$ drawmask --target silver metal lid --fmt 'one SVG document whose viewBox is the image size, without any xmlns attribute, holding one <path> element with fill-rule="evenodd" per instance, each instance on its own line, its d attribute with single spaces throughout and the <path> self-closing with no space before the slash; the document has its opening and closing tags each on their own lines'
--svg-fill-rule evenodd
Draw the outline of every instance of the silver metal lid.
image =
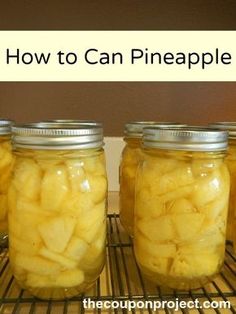
<svg viewBox="0 0 236 314">
<path fill-rule="evenodd" d="M 75 124 L 84 125 L 93 125 L 102 127 L 102 123 L 94 120 L 81 120 L 65 119 L 56 119 L 52 120 L 48 120 L 42 121 L 40 123 L 47 125 L 48 124 L 58 123 L 63 124 L 68 124 L 77 125 Z"/>
<path fill-rule="evenodd" d="M 135 122 L 130 122 L 125 124 L 125 128 L 124 132 L 127 137 L 140 138 L 142 137 L 143 133 L 143 129 L 146 127 L 157 127 L 161 128 L 172 127 L 185 126 L 185 124 L 181 124 L 177 122 L 165 122 L 147 121 L 133 121 Z"/>
<path fill-rule="evenodd" d="M 228 143 L 227 141 L 228 137 L 228 131 L 222 131 L 209 128 L 186 128 L 186 127 L 182 129 L 176 128 L 163 129 L 151 128 L 145 128 L 143 131 L 143 143 L 144 147 L 150 147 L 164 149 L 175 150 L 198 151 L 223 151 L 227 149 Z"/>
<path fill-rule="evenodd" d="M 57 123 L 52 126 L 43 126 L 39 123 L 33 123 L 29 124 L 16 125 L 12 127 L 13 139 L 13 144 L 15 147 L 19 147 L 31 149 L 46 149 L 50 150 L 71 149 L 79 149 L 98 148 L 103 146 L 103 130 L 101 127 L 89 125 L 80 125 L 75 126 L 62 124 Z"/>
<path fill-rule="evenodd" d="M 11 133 L 11 128 L 14 122 L 12 120 L 6 119 L 1 119 L 0 117 L 0 135 L 10 135 Z"/>
<path fill-rule="evenodd" d="M 235 139 L 236 137 L 236 122 L 217 122 L 215 123 L 209 124 L 209 127 L 228 131 L 229 135 L 229 139 Z"/>
</svg>

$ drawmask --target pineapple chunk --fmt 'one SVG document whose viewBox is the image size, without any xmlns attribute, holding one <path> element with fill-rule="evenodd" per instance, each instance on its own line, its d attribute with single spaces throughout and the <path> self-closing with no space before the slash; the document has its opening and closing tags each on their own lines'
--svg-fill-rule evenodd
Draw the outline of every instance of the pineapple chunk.
<svg viewBox="0 0 236 314">
<path fill-rule="evenodd" d="M 166 216 L 161 216 L 155 219 L 149 218 L 141 219 L 136 221 L 137 225 L 137 229 L 146 236 L 149 240 L 159 242 L 165 241 L 172 240 L 175 238 L 175 234 L 171 217 L 173 216 L 169 215 L 164 215 Z"/>
<path fill-rule="evenodd" d="M 106 210 L 105 203 L 103 202 L 93 207 L 94 208 L 87 212 L 84 212 L 78 220 L 75 230 L 75 234 L 80 238 L 87 242 L 87 243 L 91 243 L 95 237 L 97 235 L 96 234 L 103 224 L 105 220 L 105 212 Z"/>
<path fill-rule="evenodd" d="M 152 187 L 151 188 L 156 195 L 161 195 L 175 190 L 179 188 L 180 187 L 192 184 L 194 181 L 192 173 L 191 168 L 187 166 L 179 168 L 178 168 L 170 172 L 163 174 L 159 179 L 154 182 Z"/>
<path fill-rule="evenodd" d="M 139 250 L 139 246 L 135 247 L 135 255 L 138 261 L 141 265 L 142 266 L 152 272 L 166 275 L 168 274 L 170 266 L 170 260 L 169 258 L 161 257 L 153 257 L 152 255 L 146 254 L 144 255 L 142 250 Z"/>
<path fill-rule="evenodd" d="M 137 246 L 140 253 L 143 252 L 142 255 L 158 258 L 161 257 L 172 258 L 175 256 L 176 252 L 176 245 L 171 243 L 167 244 L 157 244 L 144 237 L 139 233 L 137 233 L 135 239 L 135 246 Z"/>
<path fill-rule="evenodd" d="M 192 170 L 193 173 L 195 177 L 203 177 L 210 174 L 221 166 L 223 162 L 221 159 L 214 159 L 210 160 L 208 159 L 206 160 L 203 156 L 203 159 L 200 159 L 196 157 L 196 159 L 193 159 L 191 166 Z"/>
<path fill-rule="evenodd" d="M 165 213 L 165 204 L 159 200 L 161 199 L 156 195 L 151 194 L 149 190 L 144 188 L 143 190 L 139 190 L 137 193 L 137 199 L 136 204 L 135 211 L 138 217 L 143 218 L 148 217 L 152 218 L 151 217 L 155 218 Z"/>
<path fill-rule="evenodd" d="M 85 178 L 85 172 L 83 168 L 83 162 L 80 162 L 82 161 L 75 159 L 77 160 L 70 160 L 66 161 L 67 170 L 69 175 L 69 181 L 71 188 L 72 193 L 77 193 L 80 191 L 80 187 L 82 182 Z"/>
<path fill-rule="evenodd" d="M 196 211 L 193 206 L 192 203 L 188 200 L 184 198 L 180 198 L 180 199 L 175 200 L 169 210 L 169 213 L 174 214 L 181 214 L 192 213 Z"/>
<path fill-rule="evenodd" d="M 170 275 L 176 277 L 183 277 L 192 278 L 204 276 L 211 276 L 217 273 L 218 269 L 222 262 L 221 258 L 219 254 L 213 253 L 204 253 L 198 254 L 192 253 L 188 255 L 180 254 L 174 259 L 172 266 L 170 270 Z"/>
<path fill-rule="evenodd" d="M 28 271 L 28 272 L 35 273 L 39 275 L 53 275 L 57 276 L 61 269 L 61 266 L 57 263 L 53 262 L 41 257 L 35 256 L 31 256 L 24 254 L 16 254 L 15 260 L 14 261 L 13 266 L 15 265 L 24 269 Z"/>
<path fill-rule="evenodd" d="M 186 185 L 188 186 L 181 187 L 175 190 L 162 195 L 160 198 L 160 201 L 164 203 L 170 202 L 180 198 L 188 198 L 189 196 L 192 192 L 194 188 L 194 186 L 192 185 Z"/>
<path fill-rule="evenodd" d="M 71 269 L 76 268 L 78 263 L 77 262 L 66 257 L 60 254 L 52 252 L 47 249 L 48 248 L 42 247 L 39 252 L 40 256 L 44 257 L 53 262 L 55 262 L 59 264 L 64 268 L 62 269 Z"/>
<path fill-rule="evenodd" d="M 83 283 L 84 279 L 84 272 L 79 269 L 75 269 L 73 270 L 68 270 L 60 273 L 58 277 L 57 276 L 56 284 L 58 287 L 67 288 L 78 286 Z"/>
<path fill-rule="evenodd" d="M 62 209 L 60 210 L 62 214 L 68 214 L 66 213 L 73 215 L 74 217 L 81 218 L 79 217 L 88 211 L 90 211 L 94 206 L 94 205 L 89 193 L 83 193 L 79 192 L 79 193 L 72 195 L 71 196 L 71 197 L 65 199 L 60 208 Z"/>
<path fill-rule="evenodd" d="M 66 198 L 68 194 L 69 188 L 67 173 L 65 166 L 59 165 L 60 166 L 55 166 L 47 170 L 44 176 L 42 181 L 41 192 L 41 203 L 42 207 L 46 210 L 57 211 L 59 210 L 62 203 Z"/>
<path fill-rule="evenodd" d="M 83 159 L 84 170 L 87 172 L 97 176 L 106 176 L 105 162 L 104 155 L 100 155 L 100 156 L 87 157 Z"/>
<path fill-rule="evenodd" d="M 7 196 L 5 195 L 0 195 L 0 220 L 3 220 L 7 218 L 6 216 L 7 214 Z"/>
<path fill-rule="evenodd" d="M 107 193 L 107 181 L 105 177 L 103 176 L 97 176 L 89 175 L 87 181 L 88 185 L 88 189 L 87 192 L 90 193 L 90 196 L 92 200 L 95 204 L 102 202 L 106 197 Z"/>
<path fill-rule="evenodd" d="M 25 159 L 23 160 L 18 160 L 14 172 L 14 177 L 13 182 L 16 189 L 19 193 L 21 195 L 30 200 L 38 200 L 40 191 L 41 181 L 41 177 L 42 173 L 39 167 L 33 160 L 29 159 Z"/>
<path fill-rule="evenodd" d="M 65 249 L 73 233 L 75 227 L 76 221 L 76 219 L 72 217 L 68 216 L 62 216 L 50 219 L 49 219 L 41 223 L 38 227 L 39 232 L 47 248 L 51 251 L 58 253 L 62 253 Z"/>
<path fill-rule="evenodd" d="M 73 236 L 72 237 L 65 251 L 65 256 L 74 259 L 79 262 L 86 252 L 88 250 L 89 246 L 85 241 L 77 237 Z"/>
<path fill-rule="evenodd" d="M 74 269 L 76 270 L 71 270 L 65 271 L 61 273 L 56 277 L 48 276 L 40 276 L 36 274 L 32 273 L 29 273 L 27 277 L 26 284 L 28 287 L 37 288 L 68 288 L 78 286 L 84 281 L 84 275 L 82 271 L 78 269 Z"/>
<path fill-rule="evenodd" d="M 202 178 L 201 178 L 196 181 L 191 199 L 196 207 L 199 208 L 206 205 L 206 204 L 211 202 L 218 198 L 221 194 L 225 184 L 223 180 L 222 181 L 222 176 L 219 170 L 215 170 L 215 171 L 211 173 L 212 174 Z"/>
<path fill-rule="evenodd" d="M 188 213 L 186 214 L 176 214 L 172 215 L 172 220 L 174 227 L 177 232 L 177 239 L 181 240 L 182 241 L 187 241 L 197 236 L 201 229 L 205 216 L 204 214 L 196 213 Z"/>
<path fill-rule="evenodd" d="M 41 243 L 39 242 L 32 241 L 32 239 L 31 239 L 28 241 L 17 238 L 14 233 L 11 233 L 9 238 L 10 244 L 11 249 L 13 249 L 21 254 L 25 254 L 31 256 L 31 255 L 35 255 L 37 254 L 39 249 L 40 249 Z"/>
</svg>

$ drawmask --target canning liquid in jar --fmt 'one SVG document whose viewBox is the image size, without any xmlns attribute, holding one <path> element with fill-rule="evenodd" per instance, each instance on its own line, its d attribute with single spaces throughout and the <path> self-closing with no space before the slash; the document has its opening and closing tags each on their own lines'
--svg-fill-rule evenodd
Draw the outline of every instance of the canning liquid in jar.
<svg viewBox="0 0 236 314">
<path fill-rule="evenodd" d="M 230 181 L 227 167 L 224 162 L 224 153 L 227 147 L 227 133 L 222 131 L 196 130 L 164 130 L 144 129 L 144 138 L 143 161 L 139 168 L 137 175 L 135 213 L 134 250 L 139 267 L 146 277 L 158 284 L 172 288 L 185 290 L 199 288 L 209 281 L 219 272 L 224 260 L 226 224 Z"/>
<path fill-rule="evenodd" d="M 145 127 L 152 126 L 163 128 L 174 126 L 185 126 L 174 122 L 160 122 L 147 121 L 143 122 L 130 122 L 125 125 L 125 137 L 124 139 L 126 143 L 125 147 L 122 153 L 120 167 L 119 171 L 120 191 L 120 219 L 123 226 L 131 237 L 133 235 L 134 208 L 135 190 L 135 178 L 137 170 L 139 164 L 142 159 L 142 152 L 141 147 L 143 130 Z"/>
<path fill-rule="evenodd" d="M 12 153 L 11 136 L 11 129 L 12 121 L 3 119 L 0 119 L 0 245 L 5 243 L 8 230 L 7 211 L 8 206 L 7 203 L 7 194 L 14 165 L 14 158 Z"/>
<path fill-rule="evenodd" d="M 35 296 L 44 299 L 62 299 L 74 296 L 84 292 L 93 284 L 100 274 L 103 268 L 105 260 L 106 220 L 107 196 L 107 182 L 104 153 L 102 146 L 102 129 L 97 127 L 66 128 L 60 126 L 42 129 L 32 125 L 13 127 L 14 152 L 16 157 L 14 174 L 9 191 L 9 249 L 10 261 L 14 276 L 20 286 L 29 291 Z"/>
<path fill-rule="evenodd" d="M 229 145 L 226 157 L 226 161 L 229 171 L 231 179 L 230 190 L 230 194 L 229 207 L 227 225 L 227 235 L 226 237 L 228 241 L 232 242 L 234 247 L 234 251 L 236 252 L 236 123 L 234 122 L 220 122 L 212 124 L 209 126 L 223 130 L 227 130 L 229 133 Z"/>
</svg>

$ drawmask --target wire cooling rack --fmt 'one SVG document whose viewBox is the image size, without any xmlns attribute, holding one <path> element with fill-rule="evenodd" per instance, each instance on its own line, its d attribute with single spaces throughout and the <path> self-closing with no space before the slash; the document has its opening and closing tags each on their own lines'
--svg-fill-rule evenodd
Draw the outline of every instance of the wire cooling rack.
<svg viewBox="0 0 236 314">
<path fill-rule="evenodd" d="M 107 243 L 107 263 L 100 277 L 92 289 L 85 294 L 65 301 L 45 301 L 39 300 L 33 297 L 28 293 L 18 287 L 11 273 L 8 257 L 8 252 L 7 248 L 0 248 L 0 314 L 35 314 L 53 314 L 104 313 L 173 313 L 173 311 L 166 307 L 156 312 L 151 308 L 141 309 L 132 309 L 129 311 L 124 308 L 108 310 L 96 308 L 97 309 L 88 309 L 83 306 L 83 300 L 89 298 L 93 301 L 125 301 L 129 300 L 136 301 L 151 301 L 176 300 L 176 299 L 188 301 L 197 299 L 201 302 L 208 301 L 230 301 L 231 309 L 199 309 L 189 310 L 183 309 L 176 312 L 175 313 L 211 313 L 236 313 L 236 258 L 233 254 L 231 245 L 227 245 L 224 266 L 218 277 L 211 283 L 201 289 L 187 292 L 184 292 L 161 288 L 152 284 L 145 280 L 139 270 L 136 264 L 133 253 L 132 242 L 120 224 L 119 215 L 110 213 L 107 217 L 108 224 Z"/>
</svg>

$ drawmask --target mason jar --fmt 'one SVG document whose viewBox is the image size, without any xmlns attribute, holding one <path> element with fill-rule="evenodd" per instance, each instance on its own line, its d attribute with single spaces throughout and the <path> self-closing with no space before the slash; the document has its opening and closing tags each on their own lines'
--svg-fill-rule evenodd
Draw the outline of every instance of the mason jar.
<svg viewBox="0 0 236 314">
<path fill-rule="evenodd" d="M 9 190 L 9 254 L 13 275 L 21 287 L 30 291 L 33 295 L 42 299 L 62 299 L 75 296 L 82 293 L 93 285 L 103 269 L 105 258 L 106 224 L 107 196 L 107 180 L 104 157 L 102 128 L 93 126 L 73 127 L 63 125 L 41 128 L 37 124 L 21 125 L 13 127 L 13 136 L 14 152 L 16 159 L 13 178 Z"/>
<path fill-rule="evenodd" d="M 143 139 L 143 160 L 137 172 L 135 207 L 134 248 L 136 259 L 141 270 L 146 277 L 157 284 L 172 288 L 185 290 L 199 288 L 209 281 L 219 272 L 224 261 L 226 224 L 230 183 L 228 170 L 224 160 L 227 144 L 227 132 L 223 131 L 207 129 L 165 129 L 145 128 Z"/>
<path fill-rule="evenodd" d="M 226 159 L 225 159 L 228 166 L 229 171 L 231 179 L 231 180 L 229 207 L 227 225 L 227 240 L 232 242 L 234 245 L 234 249 L 236 253 L 236 122 L 219 122 L 217 123 L 210 124 L 211 127 L 220 129 L 228 131 L 229 135 L 229 142 L 227 154 Z"/>
<path fill-rule="evenodd" d="M 145 121 L 141 122 L 130 122 L 125 125 L 125 135 L 124 139 L 125 143 L 125 146 L 122 153 L 119 171 L 120 193 L 119 201 L 120 203 L 120 219 L 123 226 L 130 236 L 133 236 L 134 205 L 134 199 L 135 177 L 136 173 L 139 163 L 142 158 L 141 144 L 142 140 L 142 133 L 144 127 L 153 126 L 161 128 L 175 126 L 185 126 L 178 123 L 172 122 L 163 122 Z"/>
<path fill-rule="evenodd" d="M 14 164 L 14 158 L 12 153 L 11 136 L 11 128 L 13 121 L 5 119 L 0 119 L 0 246 L 6 244 L 7 240 L 8 227 L 7 216 L 7 194 L 10 181 Z"/>
</svg>

